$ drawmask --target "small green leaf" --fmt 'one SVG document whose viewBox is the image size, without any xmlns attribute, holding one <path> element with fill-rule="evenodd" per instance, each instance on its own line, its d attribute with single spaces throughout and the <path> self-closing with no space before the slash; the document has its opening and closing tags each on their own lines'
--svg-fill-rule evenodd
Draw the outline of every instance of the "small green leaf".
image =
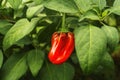
<svg viewBox="0 0 120 80">
<path fill-rule="evenodd" d="M 99 7 L 100 10 L 104 9 L 106 6 L 106 0 L 92 0 L 93 7 L 94 6 Z"/>
<path fill-rule="evenodd" d="M 104 22 L 110 26 L 117 26 L 117 20 L 114 14 L 112 14 L 108 16 L 106 14 L 106 17 L 104 17 Z"/>
<path fill-rule="evenodd" d="M 105 33 L 107 37 L 107 42 L 110 48 L 113 49 L 116 47 L 119 41 L 119 34 L 116 28 L 114 27 L 109 26 L 105 25 L 102 27 L 102 29 Z"/>
<path fill-rule="evenodd" d="M 41 50 L 37 49 L 36 50 L 32 50 L 29 52 L 28 53 L 27 60 L 31 73 L 32 71 L 33 76 L 36 76 L 41 68 L 43 64 L 44 58 L 44 54 Z"/>
<path fill-rule="evenodd" d="M 14 24 L 16 25 L 13 25 L 13 26 L 6 34 L 3 41 L 3 47 L 5 51 L 7 49 L 14 44 L 16 42 L 21 39 L 25 36 L 29 34 L 34 28 L 36 24 L 39 19 L 33 18 L 35 19 L 30 20 L 32 21 L 30 22 L 26 19 L 21 19 Z"/>
<path fill-rule="evenodd" d="M 28 3 L 34 0 L 22 0 L 22 2 L 23 4 Z"/>
<path fill-rule="evenodd" d="M 35 4 L 40 4 L 45 0 L 31 0 L 35 2 Z"/>
<path fill-rule="evenodd" d="M 81 21 L 85 19 L 95 20 L 99 20 L 99 16 L 93 11 L 90 10 L 86 12 L 81 16 L 79 21 Z"/>
<path fill-rule="evenodd" d="M 0 20 L 0 33 L 5 35 L 10 28 L 11 28 L 12 24 L 7 21 L 3 20 Z"/>
<path fill-rule="evenodd" d="M 44 1 L 44 6 L 50 9 L 55 10 L 61 12 L 70 13 L 74 13 L 78 12 L 78 9 L 75 4 L 73 0 L 48 0 Z"/>
<path fill-rule="evenodd" d="M 110 12 L 112 13 L 116 13 L 114 14 L 120 15 L 120 0 L 115 0 L 113 6 L 112 8 L 111 6 Z"/>
<path fill-rule="evenodd" d="M 102 17 L 104 17 L 108 15 L 109 11 L 109 9 L 105 9 L 102 13 Z"/>
<path fill-rule="evenodd" d="M 120 15 L 120 6 L 115 6 L 113 7 L 112 7 L 108 10 L 112 13 L 116 13 L 114 14 Z"/>
<path fill-rule="evenodd" d="M 67 24 L 68 28 L 72 28 L 73 29 L 78 26 L 79 21 L 77 20 L 80 18 L 72 17 L 67 17 L 66 20 L 66 26 Z"/>
<path fill-rule="evenodd" d="M 21 8 L 14 11 L 14 19 L 19 18 L 17 17 L 22 17 L 24 13 L 23 10 L 23 8 Z"/>
<path fill-rule="evenodd" d="M 74 74 L 75 73 L 74 68 L 73 66 L 67 63 L 66 63 L 59 65 L 54 65 L 49 63 L 45 63 L 47 64 L 41 69 L 39 76 L 37 80 L 73 80 Z"/>
<path fill-rule="evenodd" d="M 0 68 L 1 68 L 3 61 L 3 54 L 1 50 L 0 51 Z"/>
<path fill-rule="evenodd" d="M 36 14 L 43 10 L 43 5 L 38 5 L 36 6 L 30 7 L 27 9 L 26 16 L 29 18 L 31 18 Z"/>
<path fill-rule="evenodd" d="M 120 6 L 120 0 L 115 0 L 113 6 Z"/>
<path fill-rule="evenodd" d="M 82 12 L 82 13 L 87 11 L 91 9 L 92 8 L 91 5 L 91 1 L 89 0 L 84 1 L 86 0 L 74 0 L 77 6 L 78 7 L 80 12 Z"/>
<path fill-rule="evenodd" d="M 10 4 L 12 7 L 12 8 L 17 9 L 18 9 L 20 5 L 22 2 L 22 0 L 7 0 Z"/>
<path fill-rule="evenodd" d="M 94 26 L 90 25 L 82 25 L 84 26 L 80 26 L 79 28 L 76 28 L 75 33 L 75 47 L 77 54 L 78 59 L 81 67 L 84 73 L 87 74 L 91 73 L 98 67 L 101 62 L 101 58 L 102 58 L 104 53 L 103 53 L 106 49 L 107 40 L 105 35 L 103 31 L 100 29 Z M 98 35 L 99 34 L 101 35 Z"/>
<path fill-rule="evenodd" d="M 18 80 L 21 76 L 25 74 L 28 68 L 27 66 L 26 59 L 26 55 L 20 54 L 13 54 L 5 63 L 3 66 L 1 72 L 2 70 L 2 76 L 1 74 L 2 79 L 0 80 Z"/>
<path fill-rule="evenodd" d="M 21 39 L 15 43 L 14 44 L 18 46 L 23 46 L 24 48 L 24 45 L 28 45 L 32 43 L 32 41 L 30 37 L 29 36 L 25 36 L 25 37 Z"/>
</svg>

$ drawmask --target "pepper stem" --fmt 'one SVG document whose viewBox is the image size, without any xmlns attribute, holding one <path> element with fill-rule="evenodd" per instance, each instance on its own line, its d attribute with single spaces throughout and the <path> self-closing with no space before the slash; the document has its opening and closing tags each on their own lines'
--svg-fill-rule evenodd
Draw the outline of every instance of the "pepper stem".
<svg viewBox="0 0 120 80">
<path fill-rule="evenodd" d="M 62 28 L 66 27 L 65 26 L 65 13 L 63 13 L 62 16 Z"/>
<path fill-rule="evenodd" d="M 62 13 L 62 27 L 61 32 L 66 32 L 65 23 L 65 13 Z"/>
</svg>

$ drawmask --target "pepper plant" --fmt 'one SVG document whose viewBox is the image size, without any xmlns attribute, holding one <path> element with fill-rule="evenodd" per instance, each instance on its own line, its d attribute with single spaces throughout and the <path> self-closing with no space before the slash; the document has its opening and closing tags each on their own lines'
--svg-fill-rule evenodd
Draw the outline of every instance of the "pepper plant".
<svg viewBox="0 0 120 80">
<path fill-rule="evenodd" d="M 119 41 L 120 31 L 120 0 L 0 0 L 0 80 L 120 80 L 119 75 L 120 77 L 120 45 Z"/>
</svg>

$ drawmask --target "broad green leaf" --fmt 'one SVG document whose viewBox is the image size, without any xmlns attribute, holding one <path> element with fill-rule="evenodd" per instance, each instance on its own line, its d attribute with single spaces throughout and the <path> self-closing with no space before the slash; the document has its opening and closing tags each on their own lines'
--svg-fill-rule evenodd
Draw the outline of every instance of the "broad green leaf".
<svg viewBox="0 0 120 80">
<path fill-rule="evenodd" d="M 73 80 L 74 74 L 75 73 L 74 68 L 73 66 L 67 63 L 66 63 L 59 65 L 54 65 L 49 63 L 45 63 L 47 64 L 41 69 L 40 74 L 37 80 Z"/>
<path fill-rule="evenodd" d="M 1 68 L 3 61 L 3 54 L 1 50 L 0 51 L 0 68 Z"/>
<path fill-rule="evenodd" d="M 29 18 L 31 18 L 36 14 L 43 10 L 43 5 L 38 5 L 36 6 L 30 7 L 27 9 L 26 16 Z"/>
<path fill-rule="evenodd" d="M 112 13 L 116 13 L 114 14 L 120 15 L 120 6 L 115 6 L 110 9 L 108 10 Z"/>
<path fill-rule="evenodd" d="M 28 69 L 26 61 L 26 55 L 20 54 L 14 54 L 10 57 L 9 58 L 5 63 L 3 66 L 1 72 L 2 70 L 2 73 L 1 78 L 2 76 L 1 80 L 17 80 L 26 73 L 27 69 Z"/>
<path fill-rule="evenodd" d="M 7 0 L 10 4 L 12 7 L 12 8 L 17 9 L 18 9 L 20 5 L 22 2 L 22 0 Z"/>
<path fill-rule="evenodd" d="M 55 10 L 60 12 L 69 13 L 74 13 L 78 12 L 78 10 L 73 0 L 47 0 L 45 1 L 44 2 L 44 6 L 50 9 Z"/>
<path fill-rule="evenodd" d="M 117 45 L 119 42 L 119 34 L 116 28 L 114 27 L 109 26 L 105 25 L 102 27 L 102 29 L 105 33 L 107 37 L 107 41 L 108 45 L 111 49 L 114 49 Z"/>
<path fill-rule="evenodd" d="M 92 0 L 93 7 L 94 6 L 99 7 L 100 10 L 104 9 L 106 6 L 106 0 Z"/>
<path fill-rule="evenodd" d="M 41 50 L 37 49 L 33 50 L 30 50 L 32 51 L 28 52 L 27 60 L 31 73 L 32 71 L 33 76 L 36 76 L 41 68 L 43 64 L 44 58 L 44 54 Z"/>
<path fill-rule="evenodd" d="M 103 58 L 102 57 L 102 61 L 101 65 L 103 66 L 103 70 L 102 71 L 104 75 L 105 79 L 106 80 L 115 80 L 115 69 L 114 62 L 112 58 L 108 52 L 105 52 Z"/>
<path fill-rule="evenodd" d="M 96 74 L 100 75 L 103 77 L 102 80 L 115 80 L 115 69 L 114 62 L 110 54 L 106 51 L 105 51 L 103 55 L 103 57 L 101 61 L 101 63 L 97 69 L 95 70 L 96 72 Z M 104 76 L 102 76 L 103 74 Z"/>
<path fill-rule="evenodd" d="M 84 12 L 85 12 L 91 9 L 92 8 L 91 5 L 91 0 L 85 0 L 87 1 L 83 0 L 74 0 L 76 4 L 79 9 L 79 11 L 83 13 Z"/>
<path fill-rule="evenodd" d="M 113 6 L 113 10 L 114 8 L 113 13 L 115 13 L 119 15 L 120 15 L 120 0 L 115 0 Z"/>
<path fill-rule="evenodd" d="M 113 70 L 115 66 L 114 67 L 114 62 L 111 56 L 108 52 L 104 52 L 104 54 L 101 64 L 107 69 Z"/>
<path fill-rule="evenodd" d="M 93 11 L 89 11 L 91 10 L 88 11 L 81 16 L 79 21 L 81 21 L 85 19 L 95 20 L 99 20 L 99 16 Z"/>
<path fill-rule="evenodd" d="M 39 19 L 35 18 L 30 21 L 32 22 L 30 22 L 26 19 L 21 19 L 14 24 L 13 26 L 6 34 L 3 41 L 3 47 L 5 51 L 7 49 L 14 44 L 16 42 L 21 39 L 25 36 L 29 34 L 34 28 L 36 24 Z"/>
<path fill-rule="evenodd" d="M 111 13 L 116 13 L 114 14 L 120 15 L 120 0 L 115 0 L 113 6 L 110 10 Z"/>
<path fill-rule="evenodd" d="M 103 31 L 100 29 L 94 26 L 90 25 L 83 25 L 78 28 L 76 28 L 75 33 L 75 47 L 77 54 L 78 59 L 81 67 L 84 73 L 87 74 L 92 73 L 98 66 L 101 62 L 101 60 L 103 56 L 104 53 L 103 53 L 106 49 L 107 40 L 105 35 Z"/>
<path fill-rule="evenodd" d="M 0 33 L 5 35 L 10 28 L 11 28 L 12 24 L 7 21 L 1 20 L 0 21 Z"/>
</svg>

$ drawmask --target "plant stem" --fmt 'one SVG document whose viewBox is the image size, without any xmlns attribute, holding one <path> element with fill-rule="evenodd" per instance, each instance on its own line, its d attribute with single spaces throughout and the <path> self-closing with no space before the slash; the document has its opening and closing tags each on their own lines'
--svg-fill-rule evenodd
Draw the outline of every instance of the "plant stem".
<svg viewBox="0 0 120 80">
<path fill-rule="evenodd" d="M 62 30 L 60 31 L 64 31 L 65 27 L 65 13 L 62 13 Z"/>
</svg>

